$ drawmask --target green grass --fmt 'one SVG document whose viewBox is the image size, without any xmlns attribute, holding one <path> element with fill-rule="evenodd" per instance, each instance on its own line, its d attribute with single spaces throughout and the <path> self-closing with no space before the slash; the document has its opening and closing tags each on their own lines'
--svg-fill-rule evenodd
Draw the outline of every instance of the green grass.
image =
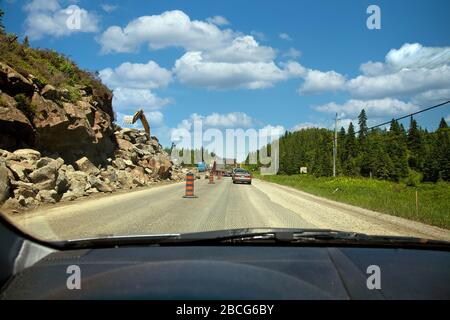
<svg viewBox="0 0 450 320">
<path fill-rule="evenodd" d="M 406 186 L 405 184 L 373 179 L 341 177 L 334 178 L 328 177 L 317 178 L 309 175 L 296 175 L 288 176 L 284 175 L 270 176 L 258 176 L 256 177 L 266 181 L 272 182 L 292 187 L 318 196 L 368 209 L 422 222 L 428 224 L 450 229 L 450 184 L 443 182 L 434 184 L 432 183 L 422 183 L 415 187 Z M 416 191 L 418 192 L 419 204 L 419 213 L 416 212 Z"/>
</svg>

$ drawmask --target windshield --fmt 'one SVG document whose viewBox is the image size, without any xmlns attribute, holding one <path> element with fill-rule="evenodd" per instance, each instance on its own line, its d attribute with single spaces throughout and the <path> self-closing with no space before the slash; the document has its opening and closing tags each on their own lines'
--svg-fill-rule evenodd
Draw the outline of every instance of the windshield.
<svg viewBox="0 0 450 320">
<path fill-rule="evenodd" d="M 46 241 L 180 234 L 253 228 L 335 230 L 341 239 L 350 233 L 421 238 L 450 241 L 450 38 L 449 1 L 379 1 L 375 6 L 359 1 L 248 1 L 193 1 L 101 2 L 20 0 L 0 2 L 0 213 L 23 231 Z"/>
</svg>

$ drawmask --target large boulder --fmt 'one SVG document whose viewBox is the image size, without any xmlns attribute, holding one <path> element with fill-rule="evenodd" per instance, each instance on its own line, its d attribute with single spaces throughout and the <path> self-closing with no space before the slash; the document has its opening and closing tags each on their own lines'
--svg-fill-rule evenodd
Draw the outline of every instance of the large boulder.
<svg viewBox="0 0 450 320">
<path fill-rule="evenodd" d="M 19 149 L 12 152 L 21 160 L 30 160 L 32 161 L 40 159 L 41 155 L 42 154 L 38 151 L 33 149 Z"/>
<path fill-rule="evenodd" d="M 29 182 L 28 177 L 27 175 L 32 172 L 35 168 L 36 167 L 32 164 L 28 162 L 24 161 L 20 162 L 16 161 L 9 161 L 7 164 L 8 167 L 14 175 L 16 179 L 17 179 L 24 182 Z"/>
<path fill-rule="evenodd" d="M 33 145 L 35 140 L 35 131 L 27 116 L 22 111 L 17 108 L 17 104 L 15 99 L 2 92 L 0 94 L 0 148 L 9 149 L 13 150 L 14 149 Z"/>
<path fill-rule="evenodd" d="M 42 167 L 37 169 L 29 174 L 30 181 L 34 183 L 37 189 L 42 190 L 51 190 L 55 188 L 56 184 L 57 177 L 58 171 L 62 164 L 59 160 L 53 160 L 52 162 Z"/>
<path fill-rule="evenodd" d="M 42 190 L 37 194 L 36 199 L 39 201 L 43 203 L 56 203 L 59 199 L 58 193 L 54 190 Z"/>
<path fill-rule="evenodd" d="M 83 157 L 75 162 L 75 164 L 78 170 L 82 171 L 89 174 L 96 175 L 100 173 L 100 171 L 87 157 Z"/>
<path fill-rule="evenodd" d="M 55 184 L 55 190 L 56 190 L 58 194 L 63 194 L 69 190 L 70 185 L 69 180 L 67 176 L 65 171 L 59 169 L 58 174 Z"/>
<path fill-rule="evenodd" d="M 133 180 L 135 179 L 131 173 L 124 170 L 118 170 L 117 173 L 117 179 L 123 189 L 130 189 L 136 186 Z"/>
<path fill-rule="evenodd" d="M 4 160 L 0 159 L 0 204 L 2 203 L 10 197 L 10 185 L 8 173 L 8 168 L 7 170 L 6 164 Z"/>
<path fill-rule="evenodd" d="M 105 192 L 109 193 L 113 191 L 113 190 L 106 182 L 101 180 L 100 178 L 93 176 L 89 176 L 88 179 L 88 181 L 92 188 L 94 188 L 101 192 Z"/>
<path fill-rule="evenodd" d="M 70 197 L 74 197 L 76 198 L 84 196 L 86 191 L 87 190 L 91 187 L 89 183 L 88 182 L 88 174 L 84 172 L 78 171 L 70 172 L 72 171 L 67 171 L 66 174 L 70 184 L 69 191 L 64 194 L 63 197 L 67 196 L 66 193 L 69 193 Z"/>
<path fill-rule="evenodd" d="M 18 197 L 22 196 L 26 198 L 30 198 L 28 197 L 34 198 L 37 194 L 40 191 L 36 189 L 33 184 L 29 183 L 25 183 L 25 184 L 17 186 L 15 190 L 13 191 L 15 199 L 16 198 L 20 198 Z"/>
<path fill-rule="evenodd" d="M 119 150 L 120 149 L 127 151 L 133 151 L 134 147 L 134 146 L 131 142 L 124 139 L 118 138 L 116 140 Z"/>
<path fill-rule="evenodd" d="M 36 111 L 36 115 L 33 119 L 33 124 L 37 131 L 36 145 L 41 149 L 60 154 L 63 158 L 69 162 L 73 162 L 85 155 L 96 162 L 101 162 L 109 156 L 113 154 L 114 148 L 114 144 L 111 138 L 112 132 L 112 121 L 113 117 L 103 110 L 86 101 L 80 101 L 73 103 L 64 101 L 57 103 L 55 101 L 46 99 L 36 92 L 35 92 L 31 100 L 31 106 Z"/>
<path fill-rule="evenodd" d="M 57 89 L 51 85 L 47 83 L 41 91 L 41 94 L 45 99 L 57 101 L 60 100 L 68 100 L 69 96 L 69 93 L 67 89 Z"/>
<path fill-rule="evenodd" d="M 27 79 L 8 65 L 0 61 L 0 87 L 3 91 L 12 96 L 22 93 L 26 94 L 27 96 L 31 96 L 34 90 L 33 84 Z"/>
<path fill-rule="evenodd" d="M 126 168 L 126 164 L 124 160 L 125 159 L 120 158 L 116 158 L 116 159 L 112 161 L 113 166 L 120 170 L 124 170 Z"/>
</svg>

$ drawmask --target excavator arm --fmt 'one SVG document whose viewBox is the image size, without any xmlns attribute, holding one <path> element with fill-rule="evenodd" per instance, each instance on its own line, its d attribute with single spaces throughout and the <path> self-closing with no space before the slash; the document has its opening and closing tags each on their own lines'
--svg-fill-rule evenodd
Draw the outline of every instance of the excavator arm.
<svg viewBox="0 0 450 320">
<path fill-rule="evenodd" d="M 139 118 L 145 130 L 148 140 L 152 139 L 151 138 L 150 131 L 150 126 L 148 122 L 142 109 L 138 111 L 137 111 L 133 117 L 132 123 L 134 124 Z"/>
</svg>

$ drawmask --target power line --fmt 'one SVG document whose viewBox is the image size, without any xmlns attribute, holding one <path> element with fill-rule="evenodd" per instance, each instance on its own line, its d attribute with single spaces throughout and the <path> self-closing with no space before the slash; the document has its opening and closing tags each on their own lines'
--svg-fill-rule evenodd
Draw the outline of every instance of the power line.
<svg viewBox="0 0 450 320">
<path fill-rule="evenodd" d="M 409 114 L 392 120 L 397 121 L 416 115 L 417 114 L 418 114 L 434 109 L 450 103 L 450 100 L 448 100 L 444 102 L 415 112 Z M 366 130 L 371 130 L 391 123 L 393 121 L 391 120 L 386 122 L 367 128 L 369 129 Z M 355 134 L 359 133 L 362 131 L 360 130 L 358 131 L 356 131 Z"/>
</svg>

